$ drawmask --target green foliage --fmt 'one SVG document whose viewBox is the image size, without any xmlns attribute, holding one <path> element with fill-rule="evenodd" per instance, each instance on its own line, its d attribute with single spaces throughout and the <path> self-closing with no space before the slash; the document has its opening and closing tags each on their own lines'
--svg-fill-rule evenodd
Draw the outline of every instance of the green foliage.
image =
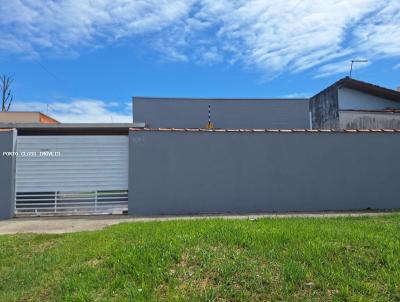
<svg viewBox="0 0 400 302">
<path fill-rule="evenodd" d="M 101 231 L 76 233 L 60 235 L 14 235 L 0 236 L 0 301 L 270 301 L 400 301 L 400 215 L 364 218 L 308 218 L 237 220 L 209 219 L 156 222 L 128 223 L 113 226 Z"/>
</svg>

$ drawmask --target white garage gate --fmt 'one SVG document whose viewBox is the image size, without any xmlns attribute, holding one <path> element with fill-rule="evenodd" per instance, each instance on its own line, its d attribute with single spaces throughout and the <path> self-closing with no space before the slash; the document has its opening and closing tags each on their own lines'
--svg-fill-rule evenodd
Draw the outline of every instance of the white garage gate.
<svg viewBox="0 0 400 302">
<path fill-rule="evenodd" d="M 15 212 L 17 216 L 26 215 L 87 214 L 100 214 L 121 213 L 128 210 L 128 135 L 76 135 L 34 136 L 18 136 L 16 150 L 18 154 L 16 162 L 16 197 Z"/>
</svg>

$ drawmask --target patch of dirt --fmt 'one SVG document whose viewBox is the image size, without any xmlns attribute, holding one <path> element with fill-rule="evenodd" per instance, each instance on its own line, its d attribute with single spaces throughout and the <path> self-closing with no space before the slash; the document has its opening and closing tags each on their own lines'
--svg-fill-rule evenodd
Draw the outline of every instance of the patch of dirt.
<svg viewBox="0 0 400 302">
<path fill-rule="evenodd" d="M 195 299 L 193 300 L 212 296 L 215 301 L 228 301 L 235 300 L 233 296 L 243 296 L 243 292 L 247 293 L 249 300 L 259 300 L 264 293 L 270 291 L 273 280 L 280 280 L 279 271 L 273 265 L 268 263 L 264 260 L 252 255 L 246 249 L 239 247 L 229 247 L 221 245 L 203 248 L 198 247 L 186 250 L 182 255 L 179 261 L 170 269 L 168 278 L 174 281 L 167 284 L 161 284 L 157 290 L 157 296 L 166 301 L 178 298 Z"/>
<path fill-rule="evenodd" d="M 57 241 L 49 240 L 48 241 L 44 241 L 36 245 L 34 245 L 33 249 L 35 252 L 42 253 L 56 246 L 57 245 Z"/>
<path fill-rule="evenodd" d="M 100 266 L 103 262 L 103 259 L 99 258 L 93 258 L 95 259 L 91 259 L 86 262 L 87 265 L 91 267 L 96 267 Z"/>
</svg>

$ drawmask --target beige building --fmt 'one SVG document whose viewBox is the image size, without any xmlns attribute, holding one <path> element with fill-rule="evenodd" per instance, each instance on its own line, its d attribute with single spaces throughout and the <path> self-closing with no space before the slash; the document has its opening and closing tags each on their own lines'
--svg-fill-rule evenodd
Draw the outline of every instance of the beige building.
<svg viewBox="0 0 400 302">
<path fill-rule="evenodd" d="M 0 112 L 0 122 L 1 124 L 8 123 L 30 123 L 51 124 L 59 124 L 60 122 L 51 117 L 40 112 Z"/>
</svg>

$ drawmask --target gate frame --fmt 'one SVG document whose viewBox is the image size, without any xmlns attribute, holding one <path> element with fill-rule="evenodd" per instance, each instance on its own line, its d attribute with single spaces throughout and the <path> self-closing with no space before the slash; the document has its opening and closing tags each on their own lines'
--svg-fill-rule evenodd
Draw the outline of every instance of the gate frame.
<svg viewBox="0 0 400 302">
<path fill-rule="evenodd" d="M 14 211 L 15 205 L 15 163 L 16 163 L 14 154 L 16 145 L 16 140 L 17 132 L 15 128 L 10 127 L 0 129 L 1 146 L 1 167 L 0 171 L 1 175 L 0 190 L 0 220 L 5 219 L 9 219 L 15 217 Z M 11 154 L 2 154 L 4 152 L 11 152 Z"/>
</svg>

